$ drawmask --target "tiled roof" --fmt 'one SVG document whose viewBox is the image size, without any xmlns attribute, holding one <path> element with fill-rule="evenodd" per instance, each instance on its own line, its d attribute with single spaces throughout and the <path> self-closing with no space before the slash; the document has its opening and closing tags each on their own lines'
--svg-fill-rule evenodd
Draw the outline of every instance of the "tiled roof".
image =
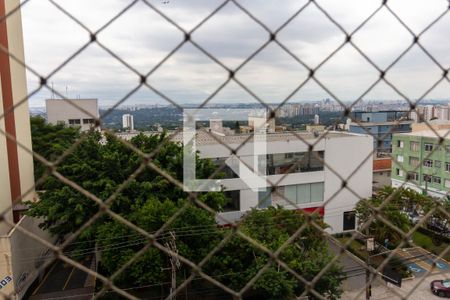
<svg viewBox="0 0 450 300">
<path fill-rule="evenodd" d="M 391 158 L 383 158 L 381 159 L 377 159 L 373 160 L 373 171 L 390 170 L 391 168 Z"/>
</svg>

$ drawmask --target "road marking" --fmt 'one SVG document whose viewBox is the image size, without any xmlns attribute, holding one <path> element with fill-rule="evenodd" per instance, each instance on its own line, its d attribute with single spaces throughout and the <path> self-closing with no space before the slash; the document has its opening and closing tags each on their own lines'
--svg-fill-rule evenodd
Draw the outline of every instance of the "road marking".
<svg viewBox="0 0 450 300">
<path fill-rule="evenodd" d="M 75 268 L 76 267 L 72 267 L 72 269 L 64 285 L 62 290 L 65 290 L 68 284 L 70 279 L 74 272 Z"/>
<path fill-rule="evenodd" d="M 40 288 L 46 280 L 50 274 L 56 266 L 58 262 L 55 262 L 51 268 L 44 277 L 42 281 L 39 284 L 37 288 L 33 291 L 32 295 L 35 295 Z"/>
<path fill-rule="evenodd" d="M 408 269 L 411 271 L 415 273 L 419 273 L 425 270 L 423 270 L 423 269 L 414 264 L 408 264 Z"/>
<path fill-rule="evenodd" d="M 414 266 L 408 264 L 408 268 L 414 272 L 419 272 L 417 268 L 423 269 L 431 272 L 432 273 L 438 272 L 441 270 L 445 270 L 450 268 L 450 264 L 441 258 L 437 258 L 437 256 L 426 250 L 422 248 L 411 248 L 404 251 L 398 251 L 397 254 L 402 257 L 416 265 Z M 433 259 L 437 259 L 435 267 L 433 264 Z"/>
</svg>

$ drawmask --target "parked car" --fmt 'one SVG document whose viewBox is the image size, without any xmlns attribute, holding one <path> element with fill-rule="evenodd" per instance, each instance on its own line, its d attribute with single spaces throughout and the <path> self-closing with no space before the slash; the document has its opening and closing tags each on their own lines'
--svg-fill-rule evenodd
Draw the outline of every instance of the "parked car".
<svg viewBox="0 0 450 300">
<path fill-rule="evenodd" d="M 421 220 L 421 217 L 419 215 L 410 213 L 408 216 L 410 221 L 411 221 L 411 223 L 415 225 L 416 224 Z"/>
<path fill-rule="evenodd" d="M 450 297 L 450 280 L 446 279 L 447 280 L 433 280 L 430 284 L 430 288 L 433 294 L 437 295 L 441 297 Z"/>
</svg>

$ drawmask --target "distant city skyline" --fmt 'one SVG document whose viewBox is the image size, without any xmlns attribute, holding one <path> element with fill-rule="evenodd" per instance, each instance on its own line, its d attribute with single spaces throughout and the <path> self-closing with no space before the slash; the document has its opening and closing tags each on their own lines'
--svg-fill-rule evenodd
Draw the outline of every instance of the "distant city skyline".
<svg viewBox="0 0 450 300">
<path fill-rule="evenodd" d="M 183 34 L 142 2 L 138 2 L 97 36 L 97 40 L 141 73 L 148 72 L 184 39 Z M 31 1 L 22 7 L 26 63 L 40 74 L 47 75 L 89 40 L 89 33 L 47 1 Z M 70 98 L 98 98 L 101 105 L 113 105 L 139 84 L 139 77 L 116 60 L 96 44 L 92 44 L 49 79 L 49 85 Z M 149 78 L 149 83 L 177 103 L 201 103 L 228 79 L 228 73 L 191 44 L 187 42 Z M 192 39 L 231 69 L 235 68 L 268 40 L 268 33 L 233 4 L 229 3 L 192 35 Z M 265 102 L 282 102 L 308 75 L 308 70 L 303 67 L 277 45 L 272 42 L 237 73 L 236 77 Z M 276 35 L 278 40 L 310 67 L 315 67 L 345 41 L 345 36 L 313 3 Z M 341 101 L 355 101 L 378 79 L 380 74 L 348 43 L 314 74 Z M 382 9 L 352 37 L 352 41 L 382 69 L 387 67 L 412 43 L 413 37 L 386 8 Z M 418 99 L 442 76 L 442 72 L 416 44 L 387 74 L 387 78 L 404 94 L 411 99 Z M 61 0 L 56 2 L 94 32 L 132 2 L 122 0 L 76 1 Z M 192 1 L 148 1 L 186 30 L 190 30 L 223 2 L 218 0 Z M 416 35 L 448 8 L 448 0 L 437 1 L 431 5 L 425 1 L 389 1 L 389 6 Z M 317 0 L 318 4 L 330 14 L 347 32 L 351 32 L 380 5 L 380 1 L 345 1 Z M 250 0 L 238 1 L 272 30 L 276 29 L 299 9 L 306 1 L 267 1 L 262 6 Z M 441 41 L 450 23 L 448 16 L 437 23 L 421 36 L 420 42 L 443 67 L 448 69 L 450 65 L 450 44 Z M 209 103 L 257 103 L 255 99 L 234 82 L 229 82 Z M 311 80 L 291 98 L 290 102 L 334 98 Z M 164 99 L 144 87 L 131 96 L 124 104 L 169 104 Z M 400 95 L 385 83 L 381 82 L 364 97 L 370 99 L 402 99 Z M 450 82 L 444 79 L 426 98 L 431 99 L 447 99 L 450 94 Z M 30 107 L 43 106 L 44 99 L 52 97 L 52 90 L 46 89 L 31 96 Z M 31 93 L 39 86 L 39 79 L 28 71 L 28 88 Z"/>
</svg>

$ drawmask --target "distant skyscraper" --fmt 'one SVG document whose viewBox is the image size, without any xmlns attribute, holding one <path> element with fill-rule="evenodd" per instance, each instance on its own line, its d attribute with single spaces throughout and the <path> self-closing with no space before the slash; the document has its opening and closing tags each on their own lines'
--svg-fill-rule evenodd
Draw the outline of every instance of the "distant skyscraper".
<svg viewBox="0 0 450 300">
<path fill-rule="evenodd" d="M 320 124 L 320 120 L 319 115 L 316 114 L 314 117 L 314 124 L 316 125 Z"/>
<path fill-rule="evenodd" d="M 129 114 L 124 114 L 122 117 L 122 127 L 125 129 L 134 130 L 134 119 L 133 115 Z"/>
</svg>

